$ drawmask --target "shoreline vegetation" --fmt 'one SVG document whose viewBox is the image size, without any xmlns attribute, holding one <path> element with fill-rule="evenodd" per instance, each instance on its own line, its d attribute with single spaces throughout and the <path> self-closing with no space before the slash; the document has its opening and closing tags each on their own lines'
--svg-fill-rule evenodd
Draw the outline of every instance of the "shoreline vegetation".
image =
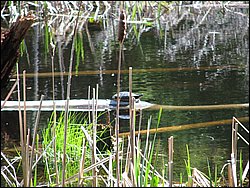
<svg viewBox="0 0 250 188">
<path fill-rule="evenodd" d="M 166 37 L 167 27 L 172 35 L 171 28 L 177 26 L 185 16 L 193 16 L 201 10 L 205 12 L 196 22 L 190 31 L 191 33 L 202 24 L 212 9 L 219 9 L 223 12 L 229 12 L 243 17 L 250 16 L 237 10 L 249 8 L 249 2 L 197 1 L 177 1 L 165 2 L 145 1 L 141 2 L 137 1 L 41 1 L 1 1 L 1 22 L 8 26 L 14 23 L 19 15 L 34 14 L 36 21 L 33 25 L 41 22 L 45 32 L 45 55 L 52 58 L 51 76 L 53 80 L 53 101 L 54 97 L 54 78 L 57 74 L 54 70 L 54 57 L 57 46 L 56 35 L 66 36 L 65 46 L 72 41 L 69 65 L 66 76 L 68 76 L 67 94 L 64 112 L 57 113 L 55 105 L 47 127 L 42 130 L 42 134 L 38 133 L 39 122 L 44 95 L 41 96 L 35 123 L 32 127 L 28 126 L 25 106 L 26 96 L 26 78 L 29 76 L 24 69 L 21 75 L 17 61 L 16 74 L 12 75 L 18 81 L 12 87 L 17 89 L 18 101 L 24 101 L 24 107 L 22 111 L 19 103 L 18 111 L 19 115 L 20 146 L 15 146 L 16 157 L 10 158 L 1 150 L 1 186 L 16 186 L 33 187 L 48 186 L 59 186 L 78 187 L 87 186 L 98 187 L 102 186 L 113 187 L 154 187 L 158 186 L 175 187 L 207 187 L 238 186 L 245 187 L 249 186 L 249 162 L 243 161 L 242 150 L 238 150 L 237 145 L 238 138 L 242 139 L 245 144 L 249 144 L 240 131 L 242 128 L 248 136 L 250 131 L 244 126 L 243 122 L 249 122 L 249 117 L 238 118 L 234 117 L 228 120 L 223 120 L 222 124 L 232 124 L 232 148 L 231 157 L 225 165 L 221 168 L 207 160 L 208 175 L 193 166 L 189 147 L 186 143 L 186 151 L 187 157 L 183 163 L 187 172 L 179 175 L 178 182 L 174 178 L 174 160 L 179 156 L 174 156 L 174 139 L 172 135 L 168 139 L 168 161 L 161 161 L 157 136 L 160 131 L 167 131 L 159 127 L 162 115 L 163 107 L 158 107 L 157 125 L 152 125 L 152 115 L 148 120 L 146 130 L 141 130 L 141 123 L 137 124 L 136 117 L 135 101 L 132 95 L 132 77 L 133 71 L 132 67 L 128 70 L 130 94 L 129 103 L 130 131 L 126 133 L 119 133 L 119 105 L 116 110 L 116 119 L 110 122 L 110 112 L 97 112 L 97 104 L 99 93 L 98 84 L 93 88 L 88 88 L 88 99 L 92 99 L 92 109 L 85 115 L 69 112 L 70 89 L 72 82 L 71 78 L 73 73 L 72 64 L 77 63 L 84 58 L 84 52 L 81 42 L 81 36 L 78 31 L 85 30 L 89 37 L 87 22 L 105 29 L 111 21 L 115 21 L 117 26 L 122 25 L 122 34 L 126 33 L 119 43 L 117 34 L 119 29 L 114 27 L 114 39 L 119 45 L 119 65 L 123 59 L 122 54 L 123 42 L 125 43 L 128 36 L 140 46 L 140 36 L 150 28 L 157 28 L 157 35 L 162 38 Z M 122 9 L 127 13 L 126 23 L 131 27 L 126 27 L 119 16 Z M 28 54 L 24 41 L 20 46 L 21 54 Z M 212 126 L 222 122 L 212 122 L 200 123 L 201 126 Z M 154 166 L 160 162 L 164 165 L 160 172 Z M 185 6 L 193 10 L 182 12 L 182 15 L 178 15 Z M 166 127 L 174 131 L 184 128 L 183 127 Z M 117 93 L 119 93 L 120 78 L 117 77 Z M 95 53 L 91 40 L 89 40 L 91 51 Z M 185 125 L 186 128 L 194 128 L 194 125 Z M 106 123 L 100 123 L 105 115 Z M 122 74 L 118 64 L 117 73 Z M 11 89 L 7 99 L 15 89 Z M 121 100 L 117 96 L 117 104 Z M 115 129 L 111 126 L 115 122 Z M 146 138 L 143 143 L 141 137 Z M 77 62 L 72 62 L 74 57 Z M 137 132 L 134 127 L 139 127 Z M 185 33 L 184 37 L 190 33 Z"/>
</svg>

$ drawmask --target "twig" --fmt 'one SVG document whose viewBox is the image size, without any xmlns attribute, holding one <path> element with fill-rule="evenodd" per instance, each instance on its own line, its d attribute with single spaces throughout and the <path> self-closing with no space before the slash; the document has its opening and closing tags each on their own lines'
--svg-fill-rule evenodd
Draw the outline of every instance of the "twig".
<svg viewBox="0 0 250 188">
<path fill-rule="evenodd" d="M 11 174 L 6 166 L 6 171 L 7 169 L 13 179 L 16 181 L 16 185 L 18 188 L 19 184 L 19 183 L 16 176 L 16 172 L 14 167 L 13 166 L 9 161 L 5 155 L 3 155 L 5 154 L 1 152 L 1 155 L 9 165 L 13 171 L 14 175 L 13 177 L 12 172 Z M 1 173 L 2 175 L 2 171 L 1 169 Z"/>
<path fill-rule="evenodd" d="M 4 101 L 2 105 L 1 106 L 1 110 L 3 108 L 5 104 L 8 100 L 15 88 L 17 86 L 18 80 L 16 80 L 16 81 L 9 92 Z"/>
</svg>

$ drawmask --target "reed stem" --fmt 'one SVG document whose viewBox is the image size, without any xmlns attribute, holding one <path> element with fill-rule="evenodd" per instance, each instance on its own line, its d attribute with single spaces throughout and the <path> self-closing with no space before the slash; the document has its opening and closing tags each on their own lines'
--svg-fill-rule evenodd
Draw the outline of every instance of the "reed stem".
<svg viewBox="0 0 250 188">
<path fill-rule="evenodd" d="M 26 177 L 25 179 L 26 175 L 25 164 L 26 152 L 25 154 L 24 138 L 23 128 L 22 119 L 22 115 L 20 103 L 21 98 L 20 95 L 20 89 L 19 76 L 19 72 L 18 63 L 16 64 L 17 70 L 17 84 L 18 94 L 18 98 L 19 106 L 18 104 L 19 116 L 19 124 L 20 132 L 21 148 L 22 164 L 23 175 L 24 185 L 25 186 L 27 186 Z"/>
<path fill-rule="evenodd" d="M 32 166 L 34 153 L 35 145 L 36 137 L 37 133 L 37 129 L 40 117 L 41 110 L 43 98 L 44 98 L 44 95 L 41 95 L 40 103 L 39 108 L 37 114 L 35 125 L 33 133 L 32 147 L 31 149 L 30 164 L 30 172 L 29 176 L 30 174 L 29 181 L 30 181 L 32 177 Z"/>
<path fill-rule="evenodd" d="M 93 92 L 92 109 L 92 115 L 93 127 L 92 131 L 93 129 L 93 139 L 92 156 L 92 164 L 96 164 L 96 131 L 97 133 L 96 128 L 97 128 L 96 125 L 96 102 L 97 104 L 96 93 L 95 88 L 93 88 Z M 97 172 L 96 165 L 92 170 L 93 181 L 92 184 L 93 187 L 97 187 Z"/>
<path fill-rule="evenodd" d="M 76 32 L 78 24 L 79 17 L 81 8 L 81 6 L 80 6 L 77 17 L 73 35 L 74 36 L 71 48 L 71 54 L 70 59 L 69 72 L 67 86 L 67 95 L 66 99 L 67 99 L 65 107 L 65 114 L 64 121 L 65 125 L 64 134 L 64 141 L 63 156 L 62 173 L 62 187 L 66 186 L 65 185 L 65 179 L 66 161 L 66 144 L 67 134 L 68 118 L 69 106 L 70 94 L 71 82 L 72 74 L 72 70 L 74 54 L 74 46 L 76 38 Z"/>
</svg>

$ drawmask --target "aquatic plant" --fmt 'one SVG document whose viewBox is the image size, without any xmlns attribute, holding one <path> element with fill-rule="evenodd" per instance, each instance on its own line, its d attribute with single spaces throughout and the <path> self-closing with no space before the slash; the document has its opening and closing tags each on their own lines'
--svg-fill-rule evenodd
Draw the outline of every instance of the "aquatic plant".
<svg viewBox="0 0 250 188">
<path fill-rule="evenodd" d="M 84 155 L 84 166 L 90 166 L 92 162 L 91 161 L 91 143 L 89 143 L 86 133 L 91 135 L 92 129 L 93 124 L 88 123 L 87 115 L 83 115 L 82 113 L 77 113 L 73 112 L 69 113 L 68 122 L 67 136 L 66 151 L 66 169 L 65 167 L 66 175 L 66 179 L 69 178 L 79 172 L 81 158 L 84 147 L 87 147 Z M 48 182 L 52 185 L 50 186 L 57 185 L 55 164 L 54 161 L 54 157 L 56 157 L 57 166 L 58 166 L 59 182 L 63 181 L 62 180 L 62 155 L 64 147 L 64 119 L 65 113 L 61 112 L 54 125 L 54 117 L 55 113 L 53 112 L 48 123 L 48 127 L 43 130 L 42 135 L 42 141 L 43 149 L 47 151 L 44 155 L 44 165 L 45 163 L 44 173 Z M 102 134 L 108 130 L 104 129 L 97 132 L 97 141 L 101 140 Z M 55 142 L 56 150 L 56 156 L 54 154 L 54 149 L 52 145 L 50 145 L 51 142 Z M 90 176 L 90 172 L 83 175 L 86 176 Z M 56 131 L 53 135 L 53 128 Z M 76 185 L 76 184 L 72 182 L 72 185 Z M 84 132 L 84 130 L 88 132 Z"/>
</svg>

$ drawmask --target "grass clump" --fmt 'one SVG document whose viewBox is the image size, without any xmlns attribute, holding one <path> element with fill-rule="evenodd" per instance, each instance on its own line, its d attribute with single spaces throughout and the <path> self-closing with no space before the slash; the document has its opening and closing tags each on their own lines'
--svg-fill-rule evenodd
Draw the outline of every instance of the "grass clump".
<svg viewBox="0 0 250 188">
<path fill-rule="evenodd" d="M 64 127 L 64 112 L 61 113 L 54 124 L 54 117 L 55 113 L 52 113 L 49 123 L 47 128 L 45 128 L 42 134 L 43 138 L 43 148 L 46 152 L 44 157 L 45 163 L 45 167 L 44 172 L 47 179 L 51 186 L 56 185 L 57 183 L 62 181 L 62 163 L 63 159 Z M 91 163 L 91 153 L 88 142 L 84 133 L 82 127 L 89 132 L 91 132 L 92 124 L 88 124 L 87 117 L 83 116 L 82 113 L 70 112 L 69 114 L 67 134 L 66 155 L 66 179 L 78 173 L 79 172 L 80 162 L 82 154 L 83 147 L 83 143 L 86 143 L 85 164 L 88 167 Z M 55 151 L 52 143 L 54 139 L 55 145 Z M 71 186 L 75 186 L 75 184 L 71 182 Z M 54 158 L 56 158 L 56 163 L 55 165 Z M 53 134 L 53 129 L 55 131 Z"/>
</svg>

